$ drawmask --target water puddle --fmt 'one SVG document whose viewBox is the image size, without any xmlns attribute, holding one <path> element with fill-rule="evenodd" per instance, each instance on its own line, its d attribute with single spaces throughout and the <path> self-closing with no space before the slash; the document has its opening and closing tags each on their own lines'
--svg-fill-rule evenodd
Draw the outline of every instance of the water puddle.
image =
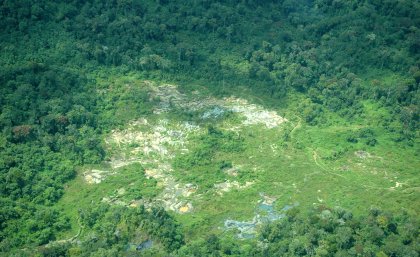
<svg viewBox="0 0 420 257">
<path fill-rule="evenodd" d="M 127 251 L 131 250 L 142 251 L 149 249 L 153 247 L 154 243 L 152 240 L 147 240 L 139 244 L 131 243 L 129 243 L 126 247 L 126 249 Z"/>
<path fill-rule="evenodd" d="M 248 221 L 241 221 L 229 219 L 225 220 L 224 225 L 226 230 L 238 230 L 237 237 L 240 239 L 248 239 L 255 238 L 257 231 L 257 229 L 261 224 L 275 221 L 285 217 L 285 212 L 299 205 L 297 202 L 289 205 L 286 205 L 279 211 L 276 210 L 275 205 L 276 199 L 263 194 L 260 194 L 262 197 L 257 206 L 255 211 L 255 215 L 252 220 Z"/>
</svg>

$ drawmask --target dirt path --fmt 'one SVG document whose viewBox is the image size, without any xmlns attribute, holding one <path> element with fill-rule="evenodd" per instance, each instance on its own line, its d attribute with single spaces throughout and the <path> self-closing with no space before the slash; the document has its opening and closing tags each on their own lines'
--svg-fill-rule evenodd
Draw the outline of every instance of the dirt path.
<svg viewBox="0 0 420 257">
<path fill-rule="evenodd" d="M 322 164 L 318 161 L 318 159 L 319 155 L 317 154 L 316 150 L 311 149 L 313 150 L 313 152 L 312 156 L 314 161 L 317 166 L 326 172 L 332 175 L 334 175 L 344 179 L 347 180 L 347 178 L 342 175 L 336 173 L 327 168 Z"/>
<path fill-rule="evenodd" d="M 323 170 L 327 172 L 331 172 L 321 164 L 320 163 L 318 160 L 318 156 L 319 157 L 316 151 L 314 149 L 313 152 L 312 157 L 316 165 Z"/>
<path fill-rule="evenodd" d="M 299 116 L 295 115 L 299 120 L 297 124 L 295 126 L 290 132 L 290 138 L 293 138 L 293 135 L 296 130 L 302 127 L 300 126 L 302 125 L 301 122 L 302 120 Z"/>
<path fill-rule="evenodd" d="M 319 156 L 316 150 L 310 147 L 307 148 L 311 151 L 312 151 L 312 158 L 317 167 L 319 168 L 325 173 L 339 177 L 343 179 L 348 180 L 345 176 L 336 173 L 328 168 L 323 164 L 319 161 Z M 302 118 L 296 115 L 294 115 L 298 118 L 298 122 L 293 128 L 290 132 L 290 138 L 293 139 L 295 131 L 301 128 L 302 126 Z M 305 176 L 305 180 L 309 176 L 311 176 L 316 174 L 319 172 L 314 172 Z M 374 188 L 366 185 L 362 185 L 363 187 L 368 188 Z M 377 189 L 388 189 L 386 188 L 378 188 L 377 186 Z"/>
<path fill-rule="evenodd" d="M 332 171 L 327 168 L 321 163 L 319 161 L 319 156 L 315 150 L 311 149 L 313 152 L 312 157 L 316 165 L 321 169 L 331 175 L 337 176 L 346 180 L 349 181 L 349 179 L 342 175 L 336 173 Z M 377 189 L 384 190 L 391 190 L 390 188 L 384 187 L 372 186 L 364 184 L 361 184 L 359 185 L 367 189 L 372 189 L 379 190 Z"/>
<path fill-rule="evenodd" d="M 76 235 L 73 236 L 67 239 L 64 239 L 51 242 L 46 245 L 47 247 L 53 244 L 58 244 L 73 243 L 81 234 L 84 228 L 80 221 L 80 217 L 79 219 L 78 217 L 77 222 L 79 226 L 79 229 Z"/>
<path fill-rule="evenodd" d="M 316 165 L 322 170 L 326 172 L 331 173 L 331 171 L 330 171 L 326 168 L 318 161 L 318 157 L 319 157 L 316 151 L 312 148 L 308 147 L 312 152 L 312 158 Z M 293 128 L 290 132 L 290 138 L 292 139 L 294 138 L 294 134 L 296 130 L 301 128 L 302 124 L 302 118 L 296 115 L 294 115 L 298 118 L 298 122 Z M 333 173 L 331 174 L 337 175 L 344 178 L 343 176 Z"/>
</svg>

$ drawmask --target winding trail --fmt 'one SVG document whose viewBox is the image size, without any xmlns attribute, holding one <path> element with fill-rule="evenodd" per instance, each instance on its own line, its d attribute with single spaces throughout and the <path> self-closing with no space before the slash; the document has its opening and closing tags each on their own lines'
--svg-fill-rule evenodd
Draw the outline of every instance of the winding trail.
<svg viewBox="0 0 420 257">
<path fill-rule="evenodd" d="M 67 240 L 69 241 L 73 241 L 77 239 L 81 234 L 84 228 L 85 227 L 81 224 L 80 219 L 79 217 L 77 221 L 77 222 L 79 226 L 79 228 L 78 233 L 74 236 L 71 238 Z"/>
<path fill-rule="evenodd" d="M 338 174 L 331 170 L 323 164 L 320 162 L 318 153 L 315 149 L 311 147 L 306 148 L 312 152 L 312 158 L 316 166 L 321 170 L 323 174 L 328 174 L 336 176 L 343 179 L 347 181 L 349 181 L 350 180 L 346 177 L 342 175 Z M 293 115 L 298 119 L 297 123 L 290 132 L 290 135 L 289 133 L 291 139 L 294 139 L 294 135 L 296 131 L 302 127 L 302 118 L 297 115 Z M 391 190 L 390 188 L 382 187 L 378 187 L 362 184 L 358 184 L 361 186 L 365 188 L 365 189 L 386 190 Z M 312 172 L 314 173 L 306 174 L 304 180 L 306 181 L 308 177 L 318 174 L 320 174 L 320 172 Z"/>
<path fill-rule="evenodd" d="M 53 244 L 59 244 L 72 243 L 80 236 L 83 231 L 84 227 L 81 223 L 80 220 L 80 216 L 77 220 L 78 226 L 79 224 L 79 229 L 76 235 L 73 236 L 67 239 L 58 240 L 54 241 L 51 242 L 46 245 L 47 247 L 52 245 Z"/>
<path fill-rule="evenodd" d="M 298 120 L 297 124 L 291 129 L 293 130 L 290 130 L 289 134 L 290 140 L 291 140 L 295 139 L 294 135 L 296 131 L 297 130 L 301 128 L 302 126 L 302 118 L 294 114 L 294 115 Z"/>
<path fill-rule="evenodd" d="M 311 148 L 310 148 L 313 152 L 312 156 L 315 163 L 319 168 L 328 173 L 332 175 L 334 175 L 342 178 L 346 180 L 347 180 L 347 178 L 339 174 L 337 174 L 333 172 L 327 168 L 322 164 L 318 161 L 318 157 L 319 157 L 316 151 Z"/>
<path fill-rule="evenodd" d="M 297 124 L 295 126 L 290 132 L 290 137 L 293 138 L 293 134 L 297 128 L 298 129 L 301 128 L 301 124 L 302 126 L 301 121 L 302 121 L 301 117 L 300 117 L 296 115 L 295 115 L 299 120 Z"/>
</svg>

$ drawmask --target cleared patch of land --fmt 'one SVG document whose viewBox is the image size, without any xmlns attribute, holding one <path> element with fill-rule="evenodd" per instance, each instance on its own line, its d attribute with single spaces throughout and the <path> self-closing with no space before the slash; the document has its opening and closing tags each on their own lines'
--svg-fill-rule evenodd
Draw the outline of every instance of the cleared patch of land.
<svg viewBox="0 0 420 257">
<path fill-rule="evenodd" d="M 353 131 L 365 127 L 358 124 L 345 126 L 320 128 L 305 125 L 299 115 L 292 113 L 287 118 L 281 116 L 275 111 L 234 96 L 223 98 L 217 98 L 196 92 L 189 95 L 181 93 L 176 85 L 158 84 L 150 82 L 138 83 L 145 87 L 154 103 L 153 114 L 129 121 L 122 127 L 114 129 L 104 138 L 108 159 L 102 166 L 86 167 L 80 173 L 79 182 L 70 183 L 61 203 L 66 206 L 89 205 L 89 201 L 99 201 L 131 207 L 160 205 L 176 214 L 187 230 L 190 237 L 201 235 L 203 230 L 215 233 L 230 233 L 241 238 L 251 237 L 262 220 L 268 217 L 280 217 L 284 207 L 297 205 L 307 207 L 315 205 L 342 206 L 358 211 L 363 211 L 375 205 L 391 209 L 404 209 L 415 211 L 409 203 L 418 197 L 419 180 L 414 175 L 419 163 L 414 161 L 402 170 L 400 164 L 393 160 L 403 160 L 408 157 L 401 157 L 397 149 L 393 150 L 380 142 L 376 147 L 365 146 L 362 142 L 349 144 L 344 137 Z M 75 187 L 79 187 L 82 180 L 82 191 L 75 194 Z M 79 197 L 84 197 L 83 201 L 77 202 Z M 76 223 L 77 213 L 72 220 Z"/>
</svg>

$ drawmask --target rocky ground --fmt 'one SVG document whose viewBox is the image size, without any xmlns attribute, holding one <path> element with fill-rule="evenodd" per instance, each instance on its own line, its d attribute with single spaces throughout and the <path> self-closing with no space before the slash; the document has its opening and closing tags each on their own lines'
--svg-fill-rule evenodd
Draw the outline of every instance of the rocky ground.
<svg viewBox="0 0 420 257">
<path fill-rule="evenodd" d="M 135 163 L 140 163 L 144 168 L 146 177 L 156 179 L 162 191 L 156 198 L 147 200 L 134 200 L 130 202 L 124 201 L 125 187 L 120 188 L 117 193 L 103 198 L 104 202 L 134 207 L 140 205 L 161 204 L 167 209 L 183 214 L 194 210 L 193 202 L 201 196 L 196 193 L 198 186 L 193 183 L 180 183 L 173 177 L 171 160 L 178 154 L 189 152 L 188 146 L 189 138 L 193 135 L 205 131 L 200 126 L 189 121 L 184 122 L 169 120 L 163 116 L 175 109 L 189 111 L 201 111 L 201 119 L 216 119 L 228 112 L 234 113 L 240 117 L 241 121 L 237 126 L 227 128 L 233 130 L 239 130 L 245 126 L 258 125 L 263 126 L 267 129 L 273 129 L 288 121 L 273 111 L 266 110 L 262 106 L 251 104 L 245 99 L 231 97 L 220 99 L 209 97 L 202 97 L 197 93 L 190 96 L 180 93 L 175 85 L 155 85 L 151 83 L 146 83 L 150 89 L 150 98 L 157 103 L 155 107 L 153 121 L 145 118 L 132 121 L 123 129 L 112 130 L 105 142 L 111 158 L 108 164 L 109 170 L 90 169 L 84 172 L 85 181 L 89 184 L 101 183 L 108 176 L 117 176 L 119 168 Z M 241 183 L 233 179 L 214 185 L 214 192 L 220 196 L 233 189 L 243 189 L 253 186 L 254 180 Z M 230 177 L 235 178 L 238 174 L 239 168 L 234 167 L 225 171 Z"/>
</svg>

